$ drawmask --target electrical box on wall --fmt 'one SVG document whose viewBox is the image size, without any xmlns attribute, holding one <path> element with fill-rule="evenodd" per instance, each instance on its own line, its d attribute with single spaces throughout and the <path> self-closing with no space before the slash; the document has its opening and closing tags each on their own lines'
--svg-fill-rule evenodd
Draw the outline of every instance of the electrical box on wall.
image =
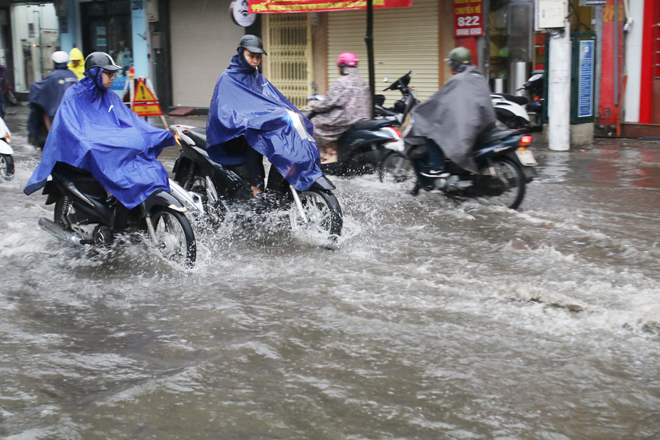
<svg viewBox="0 0 660 440">
<path fill-rule="evenodd" d="M 145 6 L 148 22 L 158 22 L 159 20 L 158 7 L 158 0 L 146 0 L 146 6 Z"/>
<path fill-rule="evenodd" d="M 565 28 L 568 14 L 568 4 L 567 0 L 538 0 L 538 26 L 540 29 L 557 28 Z"/>
</svg>

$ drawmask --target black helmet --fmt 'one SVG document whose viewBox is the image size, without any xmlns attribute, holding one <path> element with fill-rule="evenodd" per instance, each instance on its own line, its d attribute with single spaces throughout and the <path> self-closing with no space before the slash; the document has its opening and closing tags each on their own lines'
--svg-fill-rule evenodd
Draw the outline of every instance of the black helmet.
<svg viewBox="0 0 660 440">
<path fill-rule="evenodd" d="M 102 52 L 93 52 L 86 57 L 84 65 L 85 71 L 89 71 L 92 67 L 100 67 L 108 71 L 117 71 L 121 69 L 114 61 L 111 56 L 106 53 Z"/>
<path fill-rule="evenodd" d="M 263 48 L 263 44 L 260 38 L 254 35 L 248 35 L 243 36 L 240 41 L 238 48 L 243 48 L 253 53 L 259 53 L 267 55 L 266 51 Z"/>
</svg>

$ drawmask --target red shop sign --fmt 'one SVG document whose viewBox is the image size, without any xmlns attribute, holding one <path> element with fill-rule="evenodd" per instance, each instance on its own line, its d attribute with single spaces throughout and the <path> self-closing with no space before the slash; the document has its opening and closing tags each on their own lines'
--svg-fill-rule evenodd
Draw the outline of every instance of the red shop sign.
<svg viewBox="0 0 660 440">
<path fill-rule="evenodd" d="M 249 9 L 249 13 L 283 13 L 306 12 L 318 12 L 357 9 L 366 9 L 366 0 L 346 1 L 308 0 L 248 0 Z M 412 6 L 412 0 L 373 0 L 373 8 L 380 8 L 408 7 Z"/>
<path fill-rule="evenodd" d="M 454 12 L 454 17 L 455 37 L 474 37 L 484 35 L 483 12 L 482 4 L 484 0 L 453 0 Z"/>
</svg>

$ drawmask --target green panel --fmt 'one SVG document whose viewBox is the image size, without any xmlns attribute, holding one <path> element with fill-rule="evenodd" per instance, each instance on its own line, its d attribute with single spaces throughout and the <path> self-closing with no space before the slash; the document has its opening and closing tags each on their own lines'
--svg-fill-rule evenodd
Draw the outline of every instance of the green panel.
<svg viewBox="0 0 660 440">
<path fill-rule="evenodd" d="M 595 110 L 595 97 L 594 93 L 596 77 L 595 78 L 596 56 L 596 37 L 595 33 L 571 33 L 571 86 L 570 123 L 571 125 L 593 122 Z M 593 74 L 592 72 L 591 99 L 591 115 L 579 117 L 578 112 L 580 97 L 579 89 L 580 79 L 580 41 L 593 41 L 592 64 Z M 544 102 L 542 120 L 543 123 L 548 123 L 548 102 L 549 80 L 550 46 L 550 37 L 546 41 L 546 63 L 544 73 L 544 87 L 543 96 Z"/>
<path fill-rule="evenodd" d="M 571 49 L 572 53 L 571 64 L 571 111 L 570 122 L 572 125 L 576 124 L 589 123 L 594 121 L 594 100 L 596 59 L 595 60 L 596 50 L 596 37 L 595 33 L 573 33 L 571 36 Z M 579 116 L 578 112 L 579 108 L 581 91 L 579 87 L 580 85 L 580 53 L 581 41 L 593 41 L 591 57 L 591 84 L 590 89 L 591 99 L 589 116 Z"/>
</svg>

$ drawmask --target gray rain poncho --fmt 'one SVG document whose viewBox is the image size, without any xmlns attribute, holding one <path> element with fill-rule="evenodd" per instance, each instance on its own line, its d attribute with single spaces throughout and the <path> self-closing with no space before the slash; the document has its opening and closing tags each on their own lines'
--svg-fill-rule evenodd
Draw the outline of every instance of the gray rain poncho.
<svg viewBox="0 0 660 440">
<path fill-rule="evenodd" d="M 314 111 L 319 113 L 311 119 L 314 125 L 314 138 L 320 147 L 325 147 L 339 139 L 344 132 L 353 124 L 362 120 L 370 119 L 371 109 L 370 89 L 361 77 L 356 67 L 344 67 L 346 75 L 341 75 L 330 88 L 323 101 L 315 101 L 310 105 Z"/>
<path fill-rule="evenodd" d="M 496 117 L 491 101 L 489 88 L 484 78 L 475 65 L 461 66 L 459 72 L 454 75 L 443 87 L 426 101 L 420 104 L 415 108 L 413 116 L 414 123 L 404 139 L 407 152 L 414 146 L 425 144 L 428 137 L 439 145 L 445 155 L 460 167 L 472 172 L 479 172 L 472 156 L 473 148 L 478 135 L 496 128 Z"/>
</svg>

